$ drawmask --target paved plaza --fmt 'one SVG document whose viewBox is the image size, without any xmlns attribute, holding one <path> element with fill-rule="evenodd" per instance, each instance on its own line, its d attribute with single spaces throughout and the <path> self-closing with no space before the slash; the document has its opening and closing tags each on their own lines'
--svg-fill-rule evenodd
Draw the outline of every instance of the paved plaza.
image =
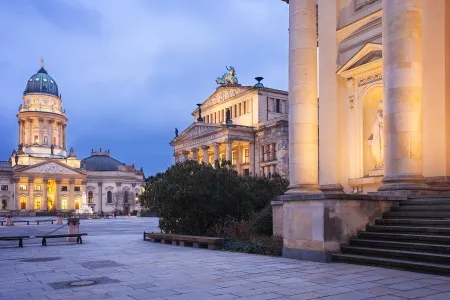
<svg viewBox="0 0 450 300">
<path fill-rule="evenodd" d="M 82 245 L 60 241 L 49 240 L 47 247 L 40 246 L 40 239 L 24 240 L 24 248 L 11 247 L 18 242 L 0 242 L 0 299 L 127 299 L 131 300 L 152 299 L 221 299 L 288 299 L 355 300 L 366 299 L 389 300 L 413 299 L 450 300 L 450 278 L 410 272 L 344 264 L 325 264 L 262 256 L 182 247 L 144 242 L 142 236 L 143 231 L 158 231 L 156 218 L 123 217 L 109 220 L 82 220 L 80 231 L 89 233 Z M 55 230 L 59 225 L 17 225 L 13 227 L 0 227 L 0 235 L 27 234 L 34 235 Z M 67 228 L 63 228 L 61 233 L 67 232 Z"/>
</svg>

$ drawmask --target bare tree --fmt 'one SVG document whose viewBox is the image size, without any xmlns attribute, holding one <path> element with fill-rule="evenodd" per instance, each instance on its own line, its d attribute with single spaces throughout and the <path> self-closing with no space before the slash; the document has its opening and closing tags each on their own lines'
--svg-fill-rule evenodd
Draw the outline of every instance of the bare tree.
<svg viewBox="0 0 450 300">
<path fill-rule="evenodd" d="M 112 205 L 115 216 L 116 215 L 122 212 L 123 206 L 123 191 L 120 190 L 118 191 L 113 192 L 112 199 Z"/>
<path fill-rule="evenodd" d="M 125 190 L 121 190 L 113 193 L 112 198 L 112 205 L 115 215 L 119 214 L 124 213 L 128 214 L 136 204 L 135 194 L 131 191 Z"/>
</svg>

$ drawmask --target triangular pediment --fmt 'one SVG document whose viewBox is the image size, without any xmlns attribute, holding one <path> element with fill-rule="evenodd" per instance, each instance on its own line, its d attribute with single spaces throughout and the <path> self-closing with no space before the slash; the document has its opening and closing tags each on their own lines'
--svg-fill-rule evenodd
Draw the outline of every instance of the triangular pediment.
<svg viewBox="0 0 450 300">
<path fill-rule="evenodd" d="M 364 46 L 350 59 L 337 71 L 337 74 L 343 76 L 350 71 L 371 63 L 376 62 L 381 63 L 382 57 L 382 44 L 369 43 Z"/>
<path fill-rule="evenodd" d="M 18 171 L 22 173 L 32 173 L 37 174 L 35 173 L 50 174 L 56 174 L 79 175 L 85 175 L 85 173 L 81 171 L 74 168 L 72 168 L 66 165 L 55 160 L 50 160 L 48 161 L 42 162 L 38 164 L 22 168 Z"/>
<path fill-rule="evenodd" d="M 211 133 L 219 130 L 223 128 L 223 126 L 219 124 L 192 123 L 194 124 L 191 125 L 186 129 L 177 137 L 173 140 L 171 144 L 174 143 L 193 139 L 207 135 Z"/>
<path fill-rule="evenodd" d="M 207 100 L 203 102 L 202 107 L 202 109 L 205 109 L 216 104 L 221 103 L 228 100 L 229 99 L 239 95 L 248 91 L 253 88 L 252 87 L 236 85 L 230 85 L 226 86 L 222 86 L 216 89 L 216 90 Z"/>
</svg>

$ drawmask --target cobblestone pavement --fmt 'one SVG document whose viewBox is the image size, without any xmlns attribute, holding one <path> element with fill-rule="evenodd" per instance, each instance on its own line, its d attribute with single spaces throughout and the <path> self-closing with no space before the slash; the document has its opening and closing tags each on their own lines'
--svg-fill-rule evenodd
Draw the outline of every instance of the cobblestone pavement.
<svg viewBox="0 0 450 300">
<path fill-rule="evenodd" d="M 40 246 L 40 239 L 24 240 L 24 248 L 11 247 L 18 244 L 0 241 L 0 299 L 130 299 L 164 299 L 168 300 L 177 299 L 283 299 L 360 300 L 364 299 L 393 300 L 409 299 L 450 300 L 450 278 L 402 271 L 344 264 L 325 264 L 270 257 L 158 244 L 142 241 L 142 231 L 157 231 L 157 219 L 132 217 L 107 220 L 83 220 L 79 231 L 89 233 L 82 245 L 60 241 L 49 240 L 47 247 Z M 58 225 L 17 225 L 13 227 L 0 227 L 0 236 L 24 233 L 33 235 L 54 230 Z M 67 228 L 59 230 L 65 232 Z"/>
</svg>

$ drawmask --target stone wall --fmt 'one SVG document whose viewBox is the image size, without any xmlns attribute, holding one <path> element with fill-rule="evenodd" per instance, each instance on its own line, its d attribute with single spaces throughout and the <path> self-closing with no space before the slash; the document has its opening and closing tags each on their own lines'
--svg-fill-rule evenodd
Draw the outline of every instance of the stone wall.
<svg viewBox="0 0 450 300">
<path fill-rule="evenodd" d="M 273 235 L 276 236 L 283 236 L 283 208 L 282 201 L 273 201 L 272 203 L 273 223 Z"/>
</svg>

